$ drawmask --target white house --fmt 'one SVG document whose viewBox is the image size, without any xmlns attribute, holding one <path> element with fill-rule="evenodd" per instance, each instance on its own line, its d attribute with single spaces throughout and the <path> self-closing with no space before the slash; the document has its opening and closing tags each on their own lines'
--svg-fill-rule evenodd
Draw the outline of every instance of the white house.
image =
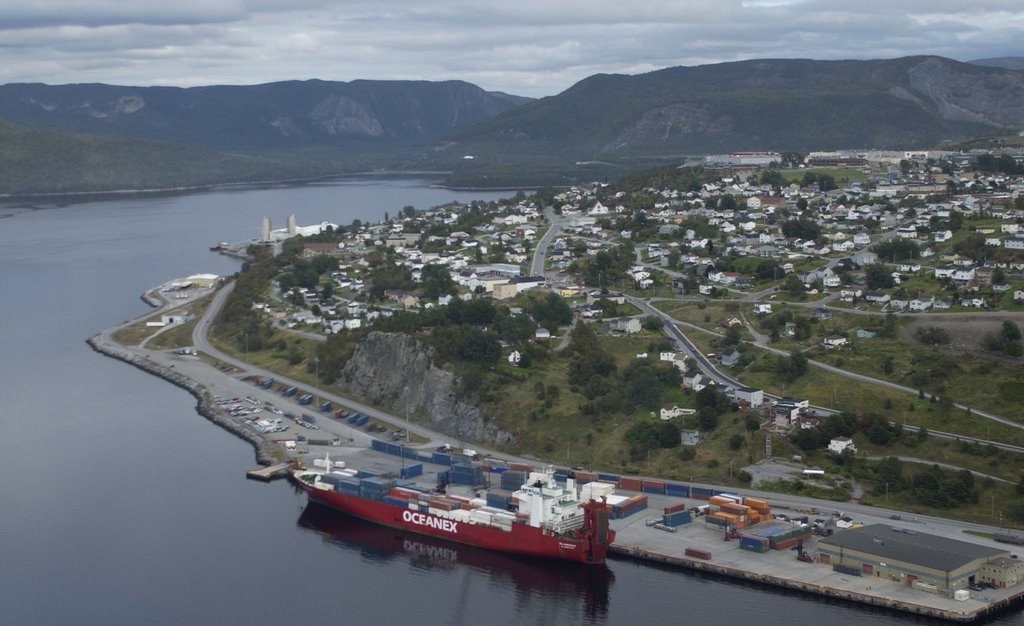
<svg viewBox="0 0 1024 626">
<path fill-rule="evenodd" d="M 831 349 L 839 348 L 846 345 L 847 341 L 845 337 L 837 335 L 830 335 L 823 340 L 824 347 Z"/>
</svg>

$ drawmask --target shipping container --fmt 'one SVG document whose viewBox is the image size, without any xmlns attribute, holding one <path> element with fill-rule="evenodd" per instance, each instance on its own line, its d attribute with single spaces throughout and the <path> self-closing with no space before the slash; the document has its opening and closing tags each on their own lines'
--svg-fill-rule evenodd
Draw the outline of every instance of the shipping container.
<svg viewBox="0 0 1024 626">
<path fill-rule="evenodd" d="M 376 451 L 381 452 L 386 452 L 386 447 L 388 444 L 381 440 L 373 439 L 375 440 L 371 440 L 371 448 Z"/>
<path fill-rule="evenodd" d="M 320 411 L 325 413 L 331 411 L 332 407 L 332 403 L 329 401 L 324 401 L 320 406 Z"/>
<path fill-rule="evenodd" d="M 619 489 L 630 491 L 642 491 L 642 485 L 643 481 L 639 478 L 629 477 L 620 477 L 618 484 Z"/>
<path fill-rule="evenodd" d="M 274 382 L 273 378 L 268 377 L 263 379 L 260 386 L 264 389 L 271 389 Z"/>
<path fill-rule="evenodd" d="M 678 497 L 683 497 L 685 498 L 690 497 L 690 490 L 689 486 L 685 484 L 673 483 L 670 482 L 666 484 L 665 494 L 669 496 Z"/>
<path fill-rule="evenodd" d="M 521 472 L 525 472 L 528 473 L 534 471 L 534 466 L 526 464 L 512 463 L 510 465 L 510 469 Z"/>
<path fill-rule="evenodd" d="M 617 484 L 620 478 L 620 476 L 616 474 L 603 473 L 599 472 L 597 474 L 597 479 L 601 481 L 615 483 Z"/>
<path fill-rule="evenodd" d="M 451 455 L 446 453 L 440 452 L 432 452 L 432 463 L 439 465 L 451 465 Z"/>
<path fill-rule="evenodd" d="M 690 486 L 690 498 L 694 499 L 707 500 L 714 494 L 712 489 L 694 486 Z"/>
<path fill-rule="evenodd" d="M 305 394 L 300 396 L 298 402 L 302 405 L 307 405 L 311 404 L 314 398 L 311 394 Z"/>
<path fill-rule="evenodd" d="M 708 498 L 708 503 L 720 506 L 724 504 L 737 504 L 738 502 L 733 498 L 725 496 L 717 495 L 713 495 Z"/>
<path fill-rule="evenodd" d="M 368 423 L 369 419 L 370 419 L 369 416 L 365 415 L 360 415 L 356 421 L 355 420 L 355 425 L 358 426 L 363 426 Z"/>
<path fill-rule="evenodd" d="M 352 414 L 348 416 L 347 421 L 354 424 L 361 415 L 361 414 L 357 412 L 353 412 Z"/>
<path fill-rule="evenodd" d="M 281 393 L 285 396 L 288 397 L 295 395 L 299 389 L 295 386 L 291 386 L 287 388 Z"/>
<path fill-rule="evenodd" d="M 664 514 L 670 514 L 675 513 L 681 511 L 687 510 L 687 506 L 685 502 L 681 503 L 678 503 L 664 508 Z"/>
<path fill-rule="evenodd" d="M 423 468 L 422 464 L 417 463 L 415 464 L 407 465 L 400 470 L 400 477 L 404 479 L 412 478 L 423 474 Z"/>
<path fill-rule="evenodd" d="M 845 565 L 838 563 L 833 563 L 833 569 L 834 571 L 853 576 L 861 576 L 862 572 L 861 568 Z"/>
<path fill-rule="evenodd" d="M 695 548 L 685 548 L 684 555 L 705 560 L 711 560 L 711 552 Z"/>
<path fill-rule="evenodd" d="M 665 482 L 656 480 L 642 480 L 642 492 L 656 494 L 665 494 Z"/>
</svg>

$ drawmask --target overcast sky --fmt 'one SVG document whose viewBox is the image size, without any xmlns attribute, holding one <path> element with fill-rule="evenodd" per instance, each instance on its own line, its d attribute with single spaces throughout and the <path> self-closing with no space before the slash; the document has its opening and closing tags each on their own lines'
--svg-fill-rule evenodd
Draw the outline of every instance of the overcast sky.
<svg viewBox="0 0 1024 626">
<path fill-rule="evenodd" d="M 465 80 L 487 89 L 537 97 L 556 94 L 594 73 L 639 73 L 677 65 L 694 65 L 755 58 L 874 59 L 931 53 L 959 60 L 1024 55 L 1024 0 L 513 0 L 468 2 L 439 0 L 0 0 L 0 83 L 21 82 L 65 83 L 92 82 L 126 85 L 165 85 L 252 84 L 292 79 L 354 80 L 367 79 Z"/>
</svg>

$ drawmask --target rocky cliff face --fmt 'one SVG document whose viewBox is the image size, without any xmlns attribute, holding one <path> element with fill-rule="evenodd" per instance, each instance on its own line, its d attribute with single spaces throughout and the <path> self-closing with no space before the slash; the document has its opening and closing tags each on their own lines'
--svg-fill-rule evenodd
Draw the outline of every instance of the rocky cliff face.
<svg viewBox="0 0 1024 626">
<path fill-rule="evenodd" d="M 457 380 L 455 374 L 433 365 L 429 349 L 413 338 L 402 334 L 371 332 L 342 369 L 337 383 L 348 392 L 369 402 L 383 407 L 400 416 L 408 412 L 411 417 L 433 429 L 460 440 L 480 442 L 501 446 L 512 443 L 515 438 L 514 434 L 503 430 L 485 419 L 478 407 L 455 396 Z"/>
</svg>

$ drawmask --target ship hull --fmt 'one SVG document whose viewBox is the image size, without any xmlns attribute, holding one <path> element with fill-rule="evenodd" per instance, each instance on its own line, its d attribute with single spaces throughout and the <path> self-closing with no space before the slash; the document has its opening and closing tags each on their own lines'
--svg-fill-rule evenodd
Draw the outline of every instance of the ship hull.
<svg viewBox="0 0 1024 626">
<path fill-rule="evenodd" d="M 520 523 L 514 523 L 508 531 L 488 526 L 462 522 L 383 502 L 316 488 L 297 479 L 297 484 L 306 492 L 310 500 L 361 519 L 388 527 L 455 542 L 508 553 L 555 559 L 588 564 L 602 564 L 605 560 L 609 543 L 600 543 L 587 537 L 579 539 L 556 535 L 539 528 Z"/>
</svg>

